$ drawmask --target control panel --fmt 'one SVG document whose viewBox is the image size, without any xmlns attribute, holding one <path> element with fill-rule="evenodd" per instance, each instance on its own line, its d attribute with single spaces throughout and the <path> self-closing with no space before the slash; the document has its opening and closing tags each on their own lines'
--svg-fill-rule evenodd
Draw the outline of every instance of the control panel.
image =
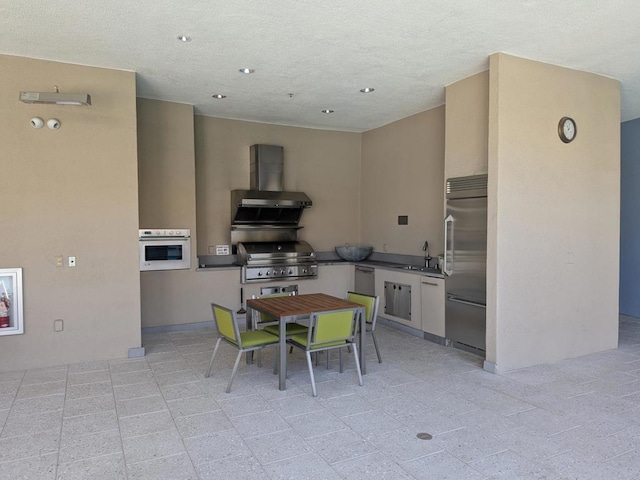
<svg viewBox="0 0 640 480">
<path fill-rule="evenodd" d="M 242 270 L 242 283 L 248 282 L 283 279 L 288 278 L 293 278 L 316 277 L 318 269 L 317 264 L 310 264 L 308 265 L 285 265 L 263 266 L 245 266 Z"/>
</svg>

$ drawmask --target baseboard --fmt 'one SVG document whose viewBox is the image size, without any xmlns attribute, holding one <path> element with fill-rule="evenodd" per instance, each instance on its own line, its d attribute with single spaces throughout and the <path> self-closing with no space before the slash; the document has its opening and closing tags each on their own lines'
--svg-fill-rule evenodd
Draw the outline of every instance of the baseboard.
<svg viewBox="0 0 640 480">
<path fill-rule="evenodd" d="M 496 364 L 492 362 L 485 360 L 483 364 L 483 369 L 488 372 L 494 374 L 500 374 L 499 370 Z"/>
<path fill-rule="evenodd" d="M 129 349 L 128 354 L 128 358 L 137 358 L 144 357 L 145 355 L 145 347 L 134 347 Z"/>
<path fill-rule="evenodd" d="M 377 324 L 381 324 L 404 332 L 409 334 L 420 338 L 424 338 L 424 332 L 401 324 L 397 322 L 383 318 L 378 316 L 376 320 Z"/>
<path fill-rule="evenodd" d="M 150 327 L 143 327 L 141 330 L 143 335 L 147 334 L 160 333 L 176 332 L 181 331 L 194 330 L 205 329 L 209 329 L 213 328 L 213 321 L 207 321 L 205 322 L 200 322 L 180 324 L 160 326 Z"/>
</svg>

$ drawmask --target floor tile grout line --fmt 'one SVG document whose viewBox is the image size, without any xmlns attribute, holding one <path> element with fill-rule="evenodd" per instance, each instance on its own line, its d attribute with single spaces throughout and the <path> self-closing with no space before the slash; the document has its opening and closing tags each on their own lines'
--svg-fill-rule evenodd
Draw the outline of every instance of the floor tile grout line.
<svg viewBox="0 0 640 480">
<path fill-rule="evenodd" d="M 129 466 L 137 465 L 154 462 L 164 459 L 169 458 L 176 457 L 187 454 L 186 455 L 188 456 L 188 451 L 187 453 L 185 449 L 185 452 L 181 452 L 164 455 L 157 457 L 144 460 L 140 460 L 135 462 L 128 463 Z M 195 463 L 194 465 L 191 459 L 190 460 L 194 469 L 196 472 L 195 467 Z"/>
<path fill-rule="evenodd" d="M 118 403 L 115 397 L 115 392 L 113 382 L 113 372 L 109 368 L 109 378 L 112 386 L 111 391 L 111 395 L 113 400 L 114 410 L 116 418 L 117 426 L 119 434 L 119 439 L 120 449 L 122 457 L 125 480 L 129 478 L 128 470 L 127 465 L 127 460 L 124 447 L 124 441 L 122 433 L 121 422 L 121 417 L 118 411 Z"/>
<path fill-rule="evenodd" d="M 67 398 L 67 394 L 68 376 L 69 374 L 67 365 L 67 373 L 65 377 L 65 381 L 64 396 L 60 422 L 57 453 L 56 458 L 55 473 L 54 478 L 57 478 L 60 461 L 60 456 L 62 448 L 62 441 L 64 425 L 64 408 L 66 404 Z"/>
<path fill-rule="evenodd" d="M 370 455 L 379 454 L 381 451 L 381 449 L 377 449 L 377 450 L 363 454 L 359 455 L 343 460 L 331 463 L 325 459 L 318 453 L 332 468 L 337 465 L 338 465 L 351 461 L 357 460 L 365 457 Z M 395 463 L 399 465 L 400 467 L 400 464 L 396 461 Z M 371 445 L 375 447 L 375 446 L 371 444 Z"/>
<path fill-rule="evenodd" d="M 582 428 L 582 425 L 576 425 L 576 426 L 568 428 L 564 430 L 556 432 L 553 433 L 548 435 L 548 437 L 553 437 L 560 434 L 569 432 L 577 429 Z"/>
<path fill-rule="evenodd" d="M 624 452 L 618 454 L 610 458 L 604 460 L 604 463 L 607 463 L 612 461 L 620 457 L 636 451 L 635 447 L 630 449 Z"/>
<path fill-rule="evenodd" d="M 196 465 L 192 456 L 185 442 L 185 438 L 182 434 L 180 430 L 179 426 L 173 413 L 169 407 L 168 401 L 165 394 L 162 390 L 158 384 L 159 390 L 164 402 L 171 417 L 173 422 L 173 425 L 180 438 L 180 442 L 186 455 L 190 462 L 194 472 L 197 472 Z M 152 370 L 152 374 L 154 379 L 157 385 L 158 378 L 156 376 L 156 372 Z M 192 372 L 198 374 L 191 367 L 190 369 Z M 180 357 L 184 356 L 180 353 Z M 182 359 L 183 361 L 187 361 L 183 358 Z M 195 398 L 193 397 L 186 397 L 189 398 Z M 203 382 L 198 382 L 201 384 Z"/>
</svg>

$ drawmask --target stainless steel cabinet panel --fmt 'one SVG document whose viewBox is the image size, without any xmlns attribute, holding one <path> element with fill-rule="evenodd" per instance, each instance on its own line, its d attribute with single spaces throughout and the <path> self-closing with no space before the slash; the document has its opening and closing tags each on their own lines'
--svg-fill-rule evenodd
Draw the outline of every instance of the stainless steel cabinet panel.
<svg viewBox="0 0 640 480">
<path fill-rule="evenodd" d="M 375 272 L 374 268 L 368 267 L 355 266 L 355 279 L 354 288 L 355 292 L 367 295 L 375 296 Z"/>
<path fill-rule="evenodd" d="M 385 313 L 391 315 L 411 321 L 411 286 L 409 285 L 385 281 Z"/>
</svg>

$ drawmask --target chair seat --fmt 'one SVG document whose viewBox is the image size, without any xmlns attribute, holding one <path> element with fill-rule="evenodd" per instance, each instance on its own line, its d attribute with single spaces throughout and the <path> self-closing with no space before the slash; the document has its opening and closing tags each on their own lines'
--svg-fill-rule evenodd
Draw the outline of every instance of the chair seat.
<svg viewBox="0 0 640 480">
<path fill-rule="evenodd" d="M 342 346 L 348 343 L 345 339 L 337 341 L 311 345 L 309 349 L 311 351 L 324 349 L 336 346 Z M 308 334 L 300 334 L 298 335 L 293 335 L 290 339 L 290 343 L 294 343 L 303 347 L 307 349 L 308 341 Z"/>
<path fill-rule="evenodd" d="M 243 348 L 251 348 L 257 346 L 266 345 L 279 342 L 279 337 L 271 334 L 263 330 L 257 330 L 253 331 L 241 332 L 240 335 L 242 343 Z"/>
<path fill-rule="evenodd" d="M 302 335 L 306 336 L 308 332 L 308 327 L 297 323 L 286 323 L 286 336 L 289 337 L 295 335 Z M 264 328 L 263 331 L 267 332 L 271 334 L 279 337 L 279 333 L 280 329 L 279 325 L 272 325 Z"/>
</svg>

